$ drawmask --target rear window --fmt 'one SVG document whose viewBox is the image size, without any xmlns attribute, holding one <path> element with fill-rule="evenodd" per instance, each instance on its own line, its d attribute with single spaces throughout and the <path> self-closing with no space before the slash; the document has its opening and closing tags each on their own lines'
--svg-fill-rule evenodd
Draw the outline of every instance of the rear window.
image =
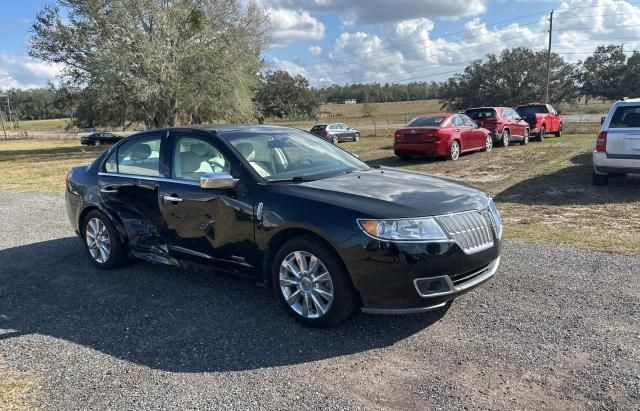
<svg viewBox="0 0 640 411">
<path fill-rule="evenodd" d="M 612 128 L 636 128 L 640 127 L 640 106 L 622 106 L 617 108 L 611 120 L 609 127 Z"/>
<path fill-rule="evenodd" d="M 535 106 L 530 106 L 520 107 L 516 109 L 517 113 L 522 117 L 531 117 L 536 115 L 534 114 L 541 114 L 548 113 L 547 107 L 543 105 L 537 105 Z"/>
<path fill-rule="evenodd" d="M 485 108 L 487 109 L 474 109 L 465 111 L 465 114 L 474 120 L 479 120 L 487 118 L 491 118 L 496 116 L 496 112 L 495 110 L 490 108 Z"/>
<path fill-rule="evenodd" d="M 407 126 L 414 127 L 419 127 L 438 126 L 447 118 L 443 116 L 434 116 L 432 117 L 418 117 L 413 119 Z"/>
</svg>

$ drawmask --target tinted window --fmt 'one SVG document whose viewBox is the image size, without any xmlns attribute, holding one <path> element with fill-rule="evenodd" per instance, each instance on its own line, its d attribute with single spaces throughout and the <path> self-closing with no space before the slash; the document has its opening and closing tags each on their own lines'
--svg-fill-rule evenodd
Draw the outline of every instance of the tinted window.
<svg viewBox="0 0 640 411">
<path fill-rule="evenodd" d="M 253 132 L 238 132 L 223 134 L 222 138 L 227 139 L 256 172 L 267 181 L 297 178 L 320 179 L 358 170 L 367 170 L 368 166 L 353 156 L 332 144 L 294 128 Z"/>
<path fill-rule="evenodd" d="M 447 118 L 443 116 L 434 116 L 432 117 L 418 117 L 412 120 L 408 125 L 410 127 L 419 127 L 438 126 Z"/>
<path fill-rule="evenodd" d="M 476 120 L 495 117 L 496 116 L 496 112 L 494 109 L 490 108 L 484 108 L 480 109 L 474 109 L 465 111 L 465 114 L 471 118 L 471 119 Z"/>
<path fill-rule="evenodd" d="M 621 106 L 616 109 L 613 115 L 610 124 L 609 128 L 636 128 L 640 127 L 640 106 Z"/>
<path fill-rule="evenodd" d="M 199 181 L 200 177 L 206 173 L 229 172 L 230 168 L 229 163 L 217 148 L 209 142 L 201 138 L 187 137 L 177 137 L 174 152 L 172 164 L 172 176 L 177 179 Z"/>
<path fill-rule="evenodd" d="M 532 117 L 536 115 L 534 114 L 541 113 L 547 113 L 548 111 L 546 106 L 542 105 L 537 105 L 533 106 L 527 106 L 518 108 L 517 111 L 518 114 L 523 117 Z"/>
<path fill-rule="evenodd" d="M 463 126 L 464 124 L 460 116 L 454 116 L 452 120 L 452 123 L 456 126 Z"/>
<path fill-rule="evenodd" d="M 160 176 L 160 156 L 161 136 L 152 136 L 150 137 L 137 138 L 123 145 L 118 151 L 118 172 L 124 174 L 128 174 L 146 176 Z"/>
<path fill-rule="evenodd" d="M 311 130 L 312 131 L 318 131 L 323 130 L 328 126 L 324 125 L 318 125 L 314 126 Z"/>
</svg>

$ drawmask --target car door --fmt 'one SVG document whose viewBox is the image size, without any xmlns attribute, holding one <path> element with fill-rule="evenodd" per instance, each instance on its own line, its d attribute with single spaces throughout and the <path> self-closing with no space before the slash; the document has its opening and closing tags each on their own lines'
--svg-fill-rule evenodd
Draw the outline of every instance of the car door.
<svg viewBox="0 0 640 411">
<path fill-rule="evenodd" d="M 468 130 L 469 135 L 471 140 L 470 149 L 484 148 L 486 135 L 473 120 L 469 117 L 463 114 L 460 115 L 464 125 Z"/>
<path fill-rule="evenodd" d="M 169 237 L 169 246 L 171 254 L 178 258 L 190 260 L 222 270 L 245 275 L 255 275 L 254 218 L 253 195 L 248 175 L 243 174 L 242 168 L 233 155 L 222 144 L 209 134 L 185 131 L 171 131 L 169 139 L 170 148 L 167 155 L 171 178 L 160 182 L 159 205 Z M 229 173 L 240 180 L 234 189 L 205 189 L 200 187 L 200 177 L 211 172 L 220 173 Z"/>
<path fill-rule="evenodd" d="M 455 132 L 459 137 L 460 141 L 460 145 L 461 151 L 465 151 L 470 149 L 473 145 L 473 136 L 468 128 L 464 124 L 463 119 L 458 115 L 454 115 L 451 120 L 451 123 Z"/>
<path fill-rule="evenodd" d="M 549 113 L 549 118 L 551 121 L 551 126 L 547 128 L 548 133 L 549 132 L 554 132 L 558 130 L 559 128 L 560 121 L 560 117 L 556 110 L 551 105 L 547 105 L 547 108 L 550 114 Z"/>
<path fill-rule="evenodd" d="M 147 253 L 151 255 L 157 255 L 161 258 L 166 244 L 163 223 L 157 204 L 158 188 L 158 180 L 165 176 L 161 164 L 161 160 L 164 152 L 166 132 L 152 132 L 138 136 L 113 149 L 105 161 L 102 169 L 98 174 L 98 186 L 103 206 L 107 211 L 121 222 L 126 232 L 130 248 L 133 253 Z"/>
<path fill-rule="evenodd" d="M 519 120 L 519 116 L 515 110 L 511 109 L 505 109 L 505 117 L 509 119 L 509 123 L 511 131 L 511 135 L 518 137 L 524 136 L 524 127 Z"/>
</svg>

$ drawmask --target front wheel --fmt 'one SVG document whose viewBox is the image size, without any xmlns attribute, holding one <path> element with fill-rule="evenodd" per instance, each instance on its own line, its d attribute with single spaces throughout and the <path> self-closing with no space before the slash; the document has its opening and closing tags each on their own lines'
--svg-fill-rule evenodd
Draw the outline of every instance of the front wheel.
<svg viewBox="0 0 640 411">
<path fill-rule="evenodd" d="M 448 158 L 453 161 L 455 161 L 459 158 L 460 152 L 460 145 L 458 141 L 454 140 L 451 145 L 450 148 Z"/>
<path fill-rule="evenodd" d="M 84 219 L 82 232 L 84 241 L 85 249 L 89 258 L 94 265 L 101 269 L 110 269 L 118 267 L 125 264 L 127 259 L 126 249 L 119 236 L 116 229 L 108 217 L 99 211 L 95 210 L 90 212 Z"/>
<path fill-rule="evenodd" d="M 492 151 L 493 145 L 493 139 L 490 133 L 489 135 L 487 135 L 485 142 L 485 151 L 488 152 Z"/>
<path fill-rule="evenodd" d="M 558 131 L 555 133 L 555 137 L 561 137 L 562 135 L 563 129 L 563 125 L 561 124 L 560 123 Z"/>
<path fill-rule="evenodd" d="M 277 253 L 272 267 L 274 291 L 287 313 L 305 325 L 315 327 L 325 327 L 337 325 L 349 318 L 357 308 L 358 300 L 354 291 L 343 264 L 335 254 L 327 245 L 310 236 L 305 236 L 292 239 L 285 243 Z"/>
<path fill-rule="evenodd" d="M 339 143 L 339 139 L 338 136 L 333 135 L 331 140 L 333 144 L 337 145 Z"/>
<path fill-rule="evenodd" d="M 529 142 L 529 133 L 530 135 L 529 129 L 525 129 L 523 138 L 521 142 L 521 145 L 527 145 Z"/>
<path fill-rule="evenodd" d="M 501 145 L 504 147 L 508 147 L 510 142 L 510 134 L 509 130 L 505 129 L 502 134 L 501 141 Z"/>
</svg>

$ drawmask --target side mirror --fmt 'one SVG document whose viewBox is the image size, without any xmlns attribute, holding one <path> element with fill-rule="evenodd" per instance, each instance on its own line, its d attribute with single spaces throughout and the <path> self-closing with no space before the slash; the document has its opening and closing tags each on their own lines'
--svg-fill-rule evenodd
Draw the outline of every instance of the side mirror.
<svg viewBox="0 0 640 411">
<path fill-rule="evenodd" d="M 601 117 L 600 123 L 602 124 L 600 125 L 604 124 L 604 123 L 606 119 L 606 117 Z"/>
<path fill-rule="evenodd" d="M 230 174 L 225 172 L 219 173 L 207 173 L 201 176 L 200 181 L 200 187 L 204 189 L 229 189 L 234 188 L 237 184 L 239 180 L 234 178 Z"/>
<path fill-rule="evenodd" d="M 561 111 L 559 109 L 557 112 L 556 110 L 556 115 L 559 116 L 561 115 Z"/>
</svg>

